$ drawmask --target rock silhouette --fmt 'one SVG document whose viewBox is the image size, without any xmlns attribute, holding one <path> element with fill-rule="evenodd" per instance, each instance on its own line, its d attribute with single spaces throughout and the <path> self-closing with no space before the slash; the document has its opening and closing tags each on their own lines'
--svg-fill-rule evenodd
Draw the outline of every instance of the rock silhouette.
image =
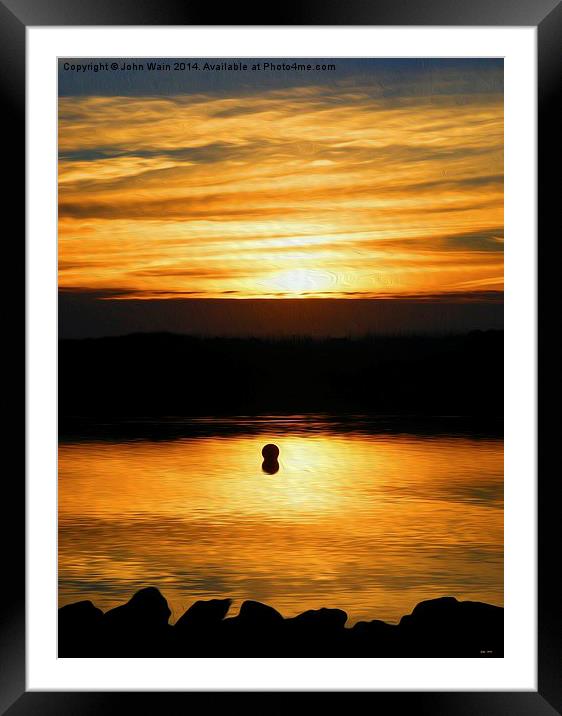
<svg viewBox="0 0 562 716">
<path fill-rule="evenodd" d="M 377 620 L 359 622 L 350 628 L 345 626 L 348 616 L 343 610 L 325 608 L 306 611 L 294 617 L 285 618 L 271 606 L 252 600 L 244 601 L 237 616 L 226 617 L 232 602 L 229 598 L 195 602 L 173 626 L 169 624 L 170 611 L 166 600 L 156 588 L 150 587 L 138 592 L 125 604 L 104 613 L 87 600 L 59 608 L 59 657 L 172 657 L 176 656 L 295 657 L 503 657 L 503 608 L 479 602 L 459 601 L 453 597 L 445 597 L 421 602 L 396 625 Z"/>
<path fill-rule="evenodd" d="M 358 622 L 351 629 L 353 641 L 359 653 L 363 654 L 366 653 L 373 657 L 392 657 L 403 656 L 404 647 L 402 634 L 398 625 L 389 624 L 379 620 L 374 620 L 369 622 Z"/>
<path fill-rule="evenodd" d="M 125 604 L 110 610 L 104 616 L 104 640 L 105 644 L 114 656 L 161 656 L 165 654 L 172 637 L 171 627 L 168 623 L 171 613 L 166 600 L 156 587 L 148 587 L 135 593 L 131 599 Z"/>
<path fill-rule="evenodd" d="M 271 643 L 278 643 L 282 640 L 284 620 L 282 615 L 275 609 L 265 604 L 251 600 L 246 600 L 241 606 L 238 616 L 230 618 L 224 620 L 221 632 L 221 645 L 224 652 L 227 656 L 236 656 L 241 645 L 243 645 L 243 655 L 266 653 Z"/>
<path fill-rule="evenodd" d="M 266 627 L 279 624 L 283 622 L 283 618 L 281 614 L 272 607 L 256 601 L 248 600 L 242 603 L 238 617 L 233 618 L 239 620 L 239 623 L 253 625 L 260 627 Z"/>
<path fill-rule="evenodd" d="M 232 603 L 232 599 L 213 599 L 208 601 L 200 600 L 194 603 L 183 615 L 176 623 L 175 627 L 177 631 L 182 631 L 192 629 L 203 629 L 215 626 L 223 620 L 229 610 Z"/>
<path fill-rule="evenodd" d="M 427 656 L 437 656 L 439 651 L 445 649 L 453 656 L 461 656 L 459 645 L 472 651 L 493 652 L 496 647 L 494 640 L 495 627 L 501 622 L 503 632 L 503 608 L 477 602 L 466 601 L 460 602 L 451 597 L 420 602 L 410 615 L 403 616 L 399 625 L 405 640 L 405 646 L 409 656 L 419 656 L 422 649 L 422 644 L 426 644 L 425 651 Z M 435 641 L 434 636 L 437 632 L 439 640 Z"/>
<path fill-rule="evenodd" d="M 200 600 L 194 603 L 177 621 L 174 627 L 174 642 L 172 650 L 176 656 L 211 656 L 216 655 L 219 644 L 221 625 L 232 604 L 232 599 L 214 599 L 210 600 Z"/>
<path fill-rule="evenodd" d="M 348 616 L 344 610 L 323 608 L 317 610 L 309 610 L 292 618 L 287 619 L 288 631 L 292 643 L 296 645 L 303 641 L 313 643 L 320 653 L 325 651 L 339 653 L 345 652 L 349 630 L 344 629 Z"/>
<path fill-rule="evenodd" d="M 95 655 L 100 647 L 99 640 L 104 618 L 103 611 L 95 607 L 91 601 L 80 601 L 60 608 L 58 614 L 59 641 L 58 646 L 59 654 L 68 654 L 85 657 Z"/>
<path fill-rule="evenodd" d="M 292 618 L 292 622 L 303 628 L 311 631 L 315 631 L 327 629 L 343 628 L 347 620 L 347 613 L 340 609 L 334 609 L 322 608 L 317 610 L 309 610 Z"/>
</svg>

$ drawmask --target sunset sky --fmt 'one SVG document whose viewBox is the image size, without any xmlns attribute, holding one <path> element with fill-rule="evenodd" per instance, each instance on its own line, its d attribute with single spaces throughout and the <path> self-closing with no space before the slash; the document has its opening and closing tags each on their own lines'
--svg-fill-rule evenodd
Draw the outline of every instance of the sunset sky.
<svg viewBox="0 0 562 716">
<path fill-rule="evenodd" d="M 59 288 L 68 292 L 95 292 L 105 298 L 127 299 L 206 298 L 370 298 L 492 295 L 503 290 L 503 64 L 501 60 L 336 60 L 333 72 L 72 72 L 59 69 Z"/>
</svg>

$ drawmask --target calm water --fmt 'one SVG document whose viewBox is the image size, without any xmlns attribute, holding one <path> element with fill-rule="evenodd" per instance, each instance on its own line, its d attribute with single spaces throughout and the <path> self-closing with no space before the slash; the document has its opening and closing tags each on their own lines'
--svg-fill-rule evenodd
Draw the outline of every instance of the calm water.
<svg viewBox="0 0 562 716">
<path fill-rule="evenodd" d="M 196 598 L 234 597 L 233 615 L 243 599 L 252 598 L 271 604 L 287 616 L 322 606 L 346 609 L 352 622 L 374 618 L 396 621 L 422 599 L 448 595 L 503 605 L 503 441 L 498 439 L 390 433 L 356 418 L 340 422 L 309 416 L 278 419 L 185 422 L 173 425 L 174 438 L 131 439 L 60 442 L 59 451 L 59 604 L 90 598 L 104 610 L 127 599 L 139 588 L 155 584 L 167 598 L 175 621 Z M 271 476 L 261 470 L 261 447 L 271 441 L 280 447 L 279 471 Z"/>
</svg>

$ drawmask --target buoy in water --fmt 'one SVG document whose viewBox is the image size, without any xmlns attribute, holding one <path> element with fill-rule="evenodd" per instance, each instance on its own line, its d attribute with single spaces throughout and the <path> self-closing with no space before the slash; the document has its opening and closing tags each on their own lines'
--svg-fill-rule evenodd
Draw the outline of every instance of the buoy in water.
<svg viewBox="0 0 562 716">
<path fill-rule="evenodd" d="M 267 461 L 272 460 L 277 460 L 279 453 L 279 448 L 274 444 L 266 444 L 262 449 L 262 454 L 263 458 Z"/>
<path fill-rule="evenodd" d="M 271 475 L 276 474 L 279 470 L 279 462 L 276 460 L 265 460 L 262 464 L 262 471 L 267 474 Z"/>
<path fill-rule="evenodd" d="M 277 473 L 279 469 L 279 463 L 277 459 L 279 455 L 279 448 L 274 444 L 267 444 L 262 449 L 262 455 L 264 459 L 262 465 L 263 472 L 271 475 Z"/>
</svg>

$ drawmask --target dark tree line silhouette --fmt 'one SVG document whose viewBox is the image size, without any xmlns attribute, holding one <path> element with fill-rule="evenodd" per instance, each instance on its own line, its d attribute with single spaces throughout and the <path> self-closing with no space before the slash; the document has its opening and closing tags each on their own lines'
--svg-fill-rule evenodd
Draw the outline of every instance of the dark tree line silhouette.
<svg viewBox="0 0 562 716">
<path fill-rule="evenodd" d="M 381 414 L 495 416 L 503 415 L 503 331 L 477 331 L 462 335 L 436 336 L 376 336 L 354 339 L 313 339 L 203 338 L 174 334 L 136 334 L 120 337 L 59 341 L 59 415 L 63 425 L 75 416 L 140 416 L 250 414 L 281 412 L 360 412 Z"/>
</svg>

